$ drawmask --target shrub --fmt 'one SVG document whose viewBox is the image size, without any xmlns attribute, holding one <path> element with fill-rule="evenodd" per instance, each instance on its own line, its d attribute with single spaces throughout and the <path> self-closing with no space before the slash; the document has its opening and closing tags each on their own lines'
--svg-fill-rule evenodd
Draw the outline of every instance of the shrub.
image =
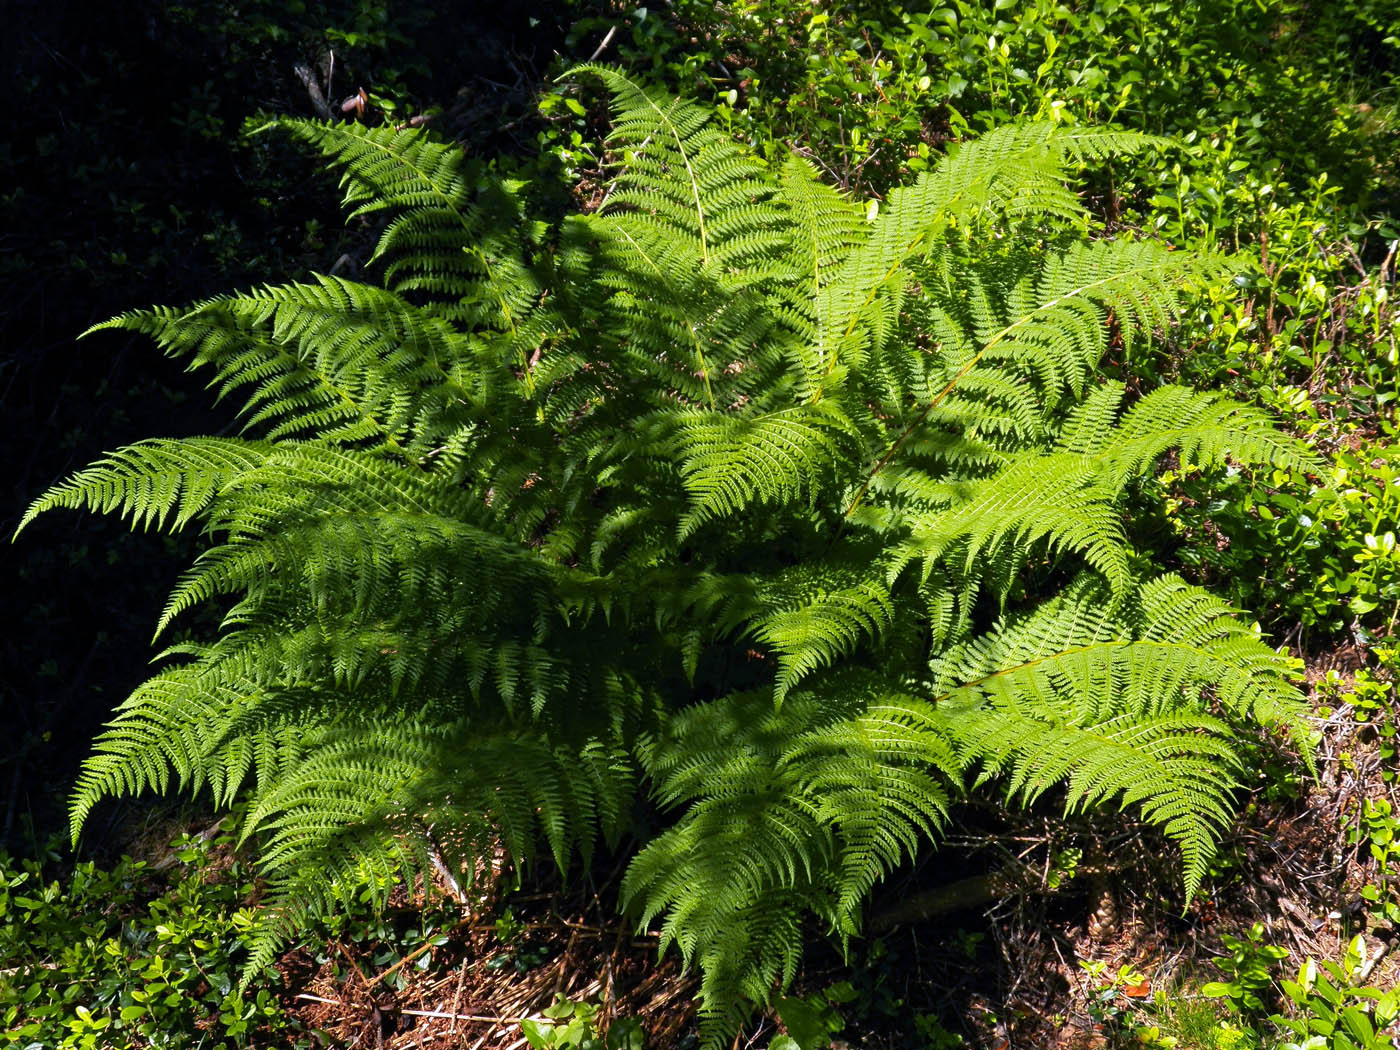
<svg viewBox="0 0 1400 1050">
<path fill-rule="evenodd" d="M 594 67 L 614 96 L 609 187 L 600 210 L 549 225 L 531 220 L 521 191 L 418 132 L 287 121 L 282 126 L 339 166 L 353 214 L 383 220 L 377 287 L 334 277 L 120 316 L 109 325 L 150 334 L 170 354 L 210 370 L 221 395 L 241 393 L 250 436 L 146 441 L 114 453 L 36 500 L 24 521 L 59 505 L 114 511 L 147 528 L 200 524 L 213 541 L 176 586 L 158 628 L 200 602 L 226 609 L 218 637 L 174 643 L 167 665 L 124 703 L 82 775 L 71 809 L 74 835 L 101 796 L 172 786 L 251 801 L 243 835 L 260 834 L 273 907 L 252 965 L 355 879 L 445 867 L 469 879 L 499 845 L 521 865 L 543 844 L 560 867 L 645 826 L 633 814 L 643 793 L 671 820 L 631 861 L 624 903 L 702 969 L 705 1034 L 714 1044 L 795 975 L 806 915 L 845 938 L 856 933 L 869 891 L 934 835 L 965 786 L 993 784 L 1013 803 L 1060 791 L 1069 810 L 1113 802 L 1160 826 L 1181 848 L 1186 893 L 1195 892 L 1229 813 L 1241 733 L 1261 724 L 1305 738 L 1289 667 L 1218 598 L 1155 569 L 1134 551 L 1123 518 L 1131 489 L 1172 448 L 1199 465 L 1233 460 L 1304 472 L 1317 464 L 1260 412 L 1214 394 L 1168 385 L 1136 398 L 1095 373 L 1101 355 L 1167 329 L 1183 287 L 1223 263 L 1129 237 L 1086 239 L 1086 214 L 1064 180 L 1077 167 L 1148 144 L 1141 135 L 1040 124 L 1003 127 L 962 148 L 876 209 L 846 199 L 795 157 L 770 172 L 708 123 L 706 112 Z"/>
<path fill-rule="evenodd" d="M 909 172 L 924 170 L 948 140 L 1028 117 L 1095 123 L 1115 120 L 1135 129 L 1188 138 L 1192 144 L 1223 137 L 1234 147 L 1230 172 L 1271 170 L 1270 181 L 1300 186 L 1323 172 L 1347 189 L 1348 202 L 1393 200 L 1397 186 L 1392 158 L 1400 138 L 1396 106 L 1400 53 L 1392 0 L 1343 0 L 1323 6 L 1295 0 L 1261 4 L 1248 0 L 1090 0 L 1079 3 L 955 0 L 923 5 L 874 0 L 828 5 L 805 0 L 679 0 L 637 8 L 601 0 L 569 0 L 580 14 L 570 38 L 583 55 L 610 29 L 614 47 L 629 66 L 679 91 L 699 93 L 739 135 L 769 155 L 781 156 L 789 145 L 810 152 L 844 185 L 882 192 Z M 1149 190 L 1161 176 L 1169 192 L 1183 173 L 1156 163 L 1131 167 Z M 1211 171 L 1195 147 L 1181 150 L 1191 179 Z M 1220 195 L 1189 191 L 1182 192 L 1218 209 Z"/>
<path fill-rule="evenodd" d="M 228 1047 L 276 1039 L 290 1046 L 291 1024 L 274 995 L 266 989 L 245 997 L 236 988 L 256 920 L 243 901 L 251 892 L 251 873 L 242 863 L 216 872 L 209 840 L 187 835 L 172 845 L 176 862 L 163 872 L 125 856 L 108 870 L 84 861 L 58 879 L 48 864 L 34 860 L 14 861 L 0 853 L 0 1041 L 9 1046 L 78 1049 L 127 1045 L 180 1048 L 197 1045 Z M 212 845 L 226 848 L 232 838 L 222 835 Z"/>
</svg>

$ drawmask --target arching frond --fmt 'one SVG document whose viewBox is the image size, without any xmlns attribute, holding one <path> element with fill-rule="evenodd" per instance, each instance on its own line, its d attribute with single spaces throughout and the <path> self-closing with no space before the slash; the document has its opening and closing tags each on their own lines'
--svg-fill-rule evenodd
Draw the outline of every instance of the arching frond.
<svg viewBox="0 0 1400 1050">
<path fill-rule="evenodd" d="M 665 738 L 648 742 L 642 758 L 664 804 L 686 807 L 678 823 L 647 846 L 630 866 L 623 888 L 646 924 L 663 912 L 662 939 L 677 944 L 686 960 L 701 965 L 704 1009 L 716 1027 L 743 1017 L 735 1002 L 763 1000 L 763 982 L 791 981 L 800 949 L 791 916 L 810 909 L 845 936 L 859 931 L 861 904 L 875 883 L 908 859 L 944 821 L 951 785 L 962 771 L 958 758 L 932 707 L 907 696 L 883 695 L 868 677 L 845 675 L 832 680 L 822 692 L 795 692 L 779 711 L 762 694 L 741 694 L 685 711 L 672 719 Z"/>
<path fill-rule="evenodd" d="M 1169 384 L 1150 392 L 1123 414 L 1116 430 L 1106 433 L 1097 454 L 1105 463 L 1110 477 L 1117 479 L 1145 471 L 1167 450 L 1176 448 L 1185 462 L 1201 467 L 1223 463 L 1227 458 L 1246 465 L 1264 465 L 1318 475 L 1323 474 L 1323 462 L 1307 447 L 1280 432 L 1268 414 L 1217 393 L 1197 391 Z"/>
<path fill-rule="evenodd" d="M 33 502 L 21 519 L 16 534 L 44 511 L 60 507 L 118 514 L 136 526 L 164 528 L 168 518 L 172 529 L 181 528 L 203 512 L 225 488 L 266 461 L 273 449 L 272 444 L 220 438 L 190 438 L 179 440 L 149 440 L 118 450 L 59 484 Z"/>
<path fill-rule="evenodd" d="M 854 428 L 835 405 L 798 406 L 757 416 L 697 412 L 678 418 L 674 444 L 684 484 L 694 504 L 679 526 L 682 538 L 712 518 L 733 514 L 753 504 L 789 504 L 816 493 L 851 457 L 843 455 L 842 438 L 850 439 Z"/>
<path fill-rule="evenodd" d="M 1195 893 L 1229 817 L 1235 755 L 1232 726 L 1207 712 L 1207 696 L 1214 696 L 1237 718 L 1251 718 L 1302 739 L 1306 709 L 1276 653 L 1236 620 L 1232 608 L 1205 592 L 1169 575 L 1144 586 L 1137 608 L 1122 610 L 1088 578 L 1025 618 L 1007 620 L 991 633 L 951 650 L 938 664 L 939 711 L 967 762 L 982 762 L 985 776 L 1005 774 L 1008 792 L 1031 800 L 1053 785 L 1065 784 L 1071 810 L 1116 798 L 1158 824 L 1182 846 L 1187 895 Z"/>
<path fill-rule="evenodd" d="M 896 568 L 909 560 L 920 559 L 926 576 L 936 563 L 955 553 L 964 573 L 972 573 L 978 564 L 1006 559 L 1008 546 L 1025 547 L 1044 540 L 1052 550 L 1076 551 L 1108 580 L 1116 593 L 1129 586 L 1129 561 L 1117 503 L 1099 490 L 1093 462 L 1087 457 L 1068 454 L 1017 456 L 1004 469 L 983 480 L 964 482 L 949 506 L 905 516 L 912 535 L 898 550 Z"/>
</svg>

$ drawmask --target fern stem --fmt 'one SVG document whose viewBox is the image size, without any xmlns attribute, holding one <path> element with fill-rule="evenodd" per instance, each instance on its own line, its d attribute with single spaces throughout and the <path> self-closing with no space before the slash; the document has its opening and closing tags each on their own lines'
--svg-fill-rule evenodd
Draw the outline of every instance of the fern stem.
<svg viewBox="0 0 1400 1050">
<path fill-rule="evenodd" d="M 874 283 L 859 307 L 852 312 L 842 337 L 842 341 L 850 337 L 858 322 L 862 311 L 873 302 L 880 289 L 901 268 L 908 257 L 928 235 L 930 231 L 926 230 L 916 237 L 889 268 L 879 281 Z M 817 349 L 820 357 L 825 364 L 824 375 L 829 376 L 835 368 L 836 360 L 834 353 L 828 360 L 821 328 L 818 332 L 819 345 Z M 812 403 L 818 403 L 823 395 L 819 385 L 812 395 Z"/>
<path fill-rule="evenodd" d="M 845 511 L 843 517 L 848 520 L 860 504 L 867 493 L 875 477 L 891 460 L 905 441 L 943 401 L 956 385 L 975 365 L 990 346 L 980 351 L 964 365 L 906 429 L 900 434 L 874 466 L 857 493 Z"/>
<path fill-rule="evenodd" d="M 487 256 L 480 247 L 464 247 L 464 251 L 476 256 L 486 273 L 489 282 L 512 337 L 518 336 L 518 331 L 514 315 L 503 293 L 498 290 L 498 284 Z M 523 348 L 518 347 L 517 352 L 527 390 L 532 395 L 536 392 L 530 361 Z M 519 342 L 513 338 L 512 342 Z"/>
<path fill-rule="evenodd" d="M 684 144 L 672 121 L 666 117 L 665 113 L 652 99 L 650 95 L 639 90 L 639 93 L 655 111 L 663 124 L 670 132 L 685 165 L 696 209 L 698 233 L 703 264 L 708 265 L 708 247 L 705 226 L 705 215 L 700 195 L 699 184 Z"/>
</svg>

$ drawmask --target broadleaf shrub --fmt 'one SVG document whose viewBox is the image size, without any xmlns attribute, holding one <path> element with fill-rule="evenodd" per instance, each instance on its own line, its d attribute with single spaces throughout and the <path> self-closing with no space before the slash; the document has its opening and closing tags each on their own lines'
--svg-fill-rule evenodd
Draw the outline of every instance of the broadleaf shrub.
<svg viewBox="0 0 1400 1050">
<path fill-rule="evenodd" d="M 244 900 L 252 893 L 252 872 L 241 862 L 215 870 L 215 850 L 226 850 L 232 837 L 183 836 L 171 845 L 171 863 L 158 866 L 126 856 L 107 868 L 86 860 L 59 875 L 54 852 L 43 860 L 14 860 L 0 853 L 0 1040 L 4 1045 L 72 1050 L 129 1045 L 157 1048 L 293 1045 L 297 1032 L 271 989 L 264 987 L 244 996 L 237 985 L 258 923 Z"/>
</svg>

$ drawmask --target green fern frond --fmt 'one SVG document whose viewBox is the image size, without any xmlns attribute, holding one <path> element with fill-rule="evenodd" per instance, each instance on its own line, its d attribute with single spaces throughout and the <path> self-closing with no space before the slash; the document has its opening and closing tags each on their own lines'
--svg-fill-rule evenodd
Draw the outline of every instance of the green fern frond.
<svg viewBox="0 0 1400 1050">
<path fill-rule="evenodd" d="M 394 450 L 420 455 L 470 424 L 478 398 L 471 343 L 442 320 L 384 290 L 334 277 L 318 277 L 315 284 L 291 285 L 211 300 L 187 312 L 161 308 L 126 314 L 101 327 L 120 327 L 150 335 L 173 357 L 190 357 L 193 367 L 211 367 L 221 397 L 249 387 L 241 412 L 248 427 L 263 429 L 267 440 L 309 436 L 352 445 L 381 441 Z"/>
<path fill-rule="evenodd" d="M 1125 592 L 1130 576 L 1126 539 L 1122 529 L 1118 507 L 1101 492 L 1093 464 L 1089 457 L 1061 454 L 1017 456 L 1002 470 L 984 480 L 964 483 L 953 506 L 905 516 L 912 535 L 898 550 L 892 566 L 893 574 L 911 560 L 921 560 L 927 578 L 935 563 L 947 557 L 956 545 L 961 572 L 968 574 L 985 561 L 998 561 L 998 551 L 1006 545 L 1026 546 L 1045 540 L 1051 550 L 1074 550 L 1105 577 L 1116 595 Z"/>
<path fill-rule="evenodd" d="M 246 526 L 238 539 L 204 552 L 174 588 L 157 624 L 158 634 L 180 613 L 220 594 L 253 593 L 300 594 L 317 610 L 370 618 L 445 603 L 458 598 L 464 574 L 482 573 L 526 594 L 548 586 L 549 564 L 492 532 L 457 518 L 389 509 L 369 510 L 328 499 L 309 515 L 299 506 L 270 520 L 258 522 L 256 535 Z M 486 622 L 503 611 L 499 603 L 485 602 L 472 609 L 474 622 Z"/>
<path fill-rule="evenodd" d="M 781 244 L 781 210 L 766 205 L 774 188 L 750 153 L 709 125 L 710 113 L 694 103 L 657 94 L 610 67 L 585 64 L 571 71 L 570 76 L 594 76 L 611 91 L 613 122 L 608 144 L 619 160 L 612 168 L 613 185 L 603 205 L 604 214 L 620 209 L 630 212 L 639 223 L 654 224 L 668 241 L 679 239 L 694 245 L 702 266 L 735 267 Z"/>
<path fill-rule="evenodd" d="M 1015 357 L 1046 379 L 1042 387 L 1052 402 L 1065 389 L 1078 397 L 1090 372 L 1106 348 L 1105 317 L 1112 312 L 1126 350 L 1130 348 L 1136 333 L 1149 333 L 1170 327 L 1178 302 L 1179 290 L 1187 278 L 1209 272 L 1217 266 L 1210 258 L 1169 251 L 1155 242 L 1096 241 L 1051 258 L 1034 282 L 1022 281 L 1008 295 L 1004 325 L 1000 318 L 980 323 L 981 359 Z"/>
<path fill-rule="evenodd" d="M 778 183 L 778 199 L 786 208 L 793 228 L 794 254 L 803 262 L 804 294 L 794 302 L 798 308 L 809 308 L 823 288 L 835 279 L 844 260 L 867 240 L 868 230 L 861 208 L 838 191 L 821 182 L 813 165 L 798 156 L 790 156 L 784 162 Z"/>
<path fill-rule="evenodd" d="M 152 439 L 118 450 L 49 490 L 29 506 L 16 529 L 15 536 L 38 515 L 54 508 L 87 509 L 129 518 L 133 526 L 163 528 L 173 510 L 170 528 L 178 530 L 205 511 L 223 490 L 264 463 L 275 448 L 271 443 L 219 438 L 192 438 L 177 440 Z"/>
<path fill-rule="evenodd" d="M 1160 827 L 1182 850 L 1183 883 L 1188 901 L 1197 893 L 1232 816 L 1231 793 L 1239 784 L 1232 774 L 1237 762 L 1230 727 L 1201 712 L 1126 713 L 1086 723 L 1074 704 L 1017 690 L 998 693 L 990 709 L 973 713 L 952 710 L 966 761 L 983 761 L 986 776 L 1005 772 L 1007 793 L 1030 802 L 1052 785 L 1065 784 L 1067 813 L 1117 799 L 1122 808 L 1135 807 L 1143 819 Z"/>
<path fill-rule="evenodd" d="M 1240 619 L 1239 610 L 1202 588 L 1191 585 L 1169 573 L 1145 584 L 1141 597 L 1140 630 L 1143 643 L 1191 651 L 1201 661 L 1195 673 L 1211 684 L 1215 697 L 1234 718 L 1286 731 L 1310 769 L 1313 759 L 1306 717 L 1310 711 L 1295 685 L 1297 676 L 1291 665 Z"/>
<path fill-rule="evenodd" d="M 105 796 L 136 795 L 146 790 L 167 791 L 172 787 L 197 793 L 207 783 L 218 805 L 229 805 L 251 772 L 262 786 L 273 784 L 294 765 L 301 751 L 297 738 L 257 731 L 235 741 L 224 740 L 226 728 L 242 706 L 254 700 L 266 688 L 253 681 L 224 678 L 197 663 L 168 669 L 139 686 L 121 707 L 116 718 L 98 739 L 95 752 L 85 763 L 70 804 L 70 831 L 75 842 L 91 808 Z"/>
<path fill-rule="evenodd" d="M 878 582 L 868 582 L 822 593 L 796 607 L 776 610 L 756 619 L 751 628 L 753 636 L 778 654 L 778 671 L 774 684 L 774 701 L 780 704 L 795 685 L 811 672 L 830 666 L 868 640 L 875 641 L 892 621 L 895 609 L 888 593 Z"/>
<path fill-rule="evenodd" d="M 847 936 L 859 930 L 859 906 L 875 883 L 908 859 L 943 822 L 952 783 L 962 767 L 932 707 L 907 697 L 879 695 L 879 682 L 846 675 L 833 680 L 821 693 L 795 692 L 779 711 L 761 694 L 737 695 L 686 711 L 673 718 L 666 739 L 649 743 L 643 760 L 664 804 L 687 807 L 679 823 L 645 848 L 630 867 L 623 888 L 646 924 L 663 911 L 662 938 L 677 944 L 686 960 L 700 963 L 705 1014 L 733 1020 L 735 992 L 755 1001 L 767 996 L 753 981 L 790 980 L 799 946 L 782 934 L 793 915 L 809 909 Z"/>
<path fill-rule="evenodd" d="M 1320 476 L 1326 473 L 1324 463 L 1308 445 L 1282 432 L 1269 414 L 1216 393 L 1200 391 L 1168 384 L 1146 395 L 1123 414 L 1116 430 L 1108 433 L 1108 442 L 1099 454 L 1105 460 L 1110 476 L 1116 479 L 1146 470 L 1168 449 L 1177 449 L 1183 461 L 1201 467 L 1220 464 L 1229 459 L 1247 466 L 1266 466 Z"/>
<path fill-rule="evenodd" d="M 855 429 L 837 405 L 830 403 L 784 409 L 758 416 L 691 412 L 677 419 L 674 446 L 684 484 L 693 506 L 680 522 L 679 536 L 684 539 L 707 521 L 739 512 L 752 504 L 788 504 L 819 491 L 823 481 L 832 478 L 850 458 L 843 448 Z"/>
<path fill-rule="evenodd" d="M 342 171 L 341 181 L 348 218 L 388 213 L 393 220 L 381 236 L 375 258 L 381 258 L 396 247 L 404 247 L 413 268 L 440 281 L 445 274 L 464 275 L 469 272 L 462 248 L 463 239 L 470 243 L 475 229 L 468 215 L 471 195 L 480 176 L 453 145 L 434 142 L 425 131 L 387 126 L 375 127 L 354 123 L 323 123 L 309 120 L 282 118 L 263 130 L 280 129 L 324 155 L 329 165 Z"/>
<path fill-rule="evenodd" d="M 879 355 L 884 345 L 872 342 L 869 327 L 860 323 L 875 302 L 909 279 L 905 267 L 938 249 L 946 233 L 994 216 L 1027 214 L 1078 221 L 1084 214 L 1081 203 L 1063 184 L 1069 161 L 1103 157 L 1118 149 L 1131 150 L 1145 146 L 1145 138 L 1127 133 L 1074 134 L 1050 124 L 1003 126 L 960 148 L 912 185 L 896 190 L 880 214 L 866 243 L 848 255 L 838 275 L 817 297 L 818 335 L 807 383 L 815 390 L 842 367 L 858 367 L 867 355 Z"/>
<path fill-rule="evenodd" d="M 1215 695 L 1236 718 L 1252 718 L 1302 739 L 1306 708 L 1290 683 L 1288 664 L 1239 623 L 1228 605 L 1174 577 L 1162 577 L 1143 588 L 1139 607 L 1124 611 L 1087 578 L 1028 617 L 1007 621 L 986 636 L 951 650 L 938 666 L 939 707 L 967 762 L 983 762 L 985 776 L 1005 774 L 1008 791 L 1031 800 L 1053 785 L 1065 782 L 1070 809 L 1120 797 L 1122 806 L 1134 805 L 1182 846 L 1187 896 L 1196 892 L 1228 817 L 1238 755 L 1232 746 L 1233 728 L 1207 713 L 1206 696 Z"/>
<path fill-rule="evenodd" d="M 1055 444 L 1056 451 L 1090 455 L 1100 452 L 1111 439 L 1112 432 L 1117 423 L 1126 388 L 1121 382 L 1103 381 L 1087 391 L 1084 398 L 1069 414 L 1060 428 Z"/>
</svg>

